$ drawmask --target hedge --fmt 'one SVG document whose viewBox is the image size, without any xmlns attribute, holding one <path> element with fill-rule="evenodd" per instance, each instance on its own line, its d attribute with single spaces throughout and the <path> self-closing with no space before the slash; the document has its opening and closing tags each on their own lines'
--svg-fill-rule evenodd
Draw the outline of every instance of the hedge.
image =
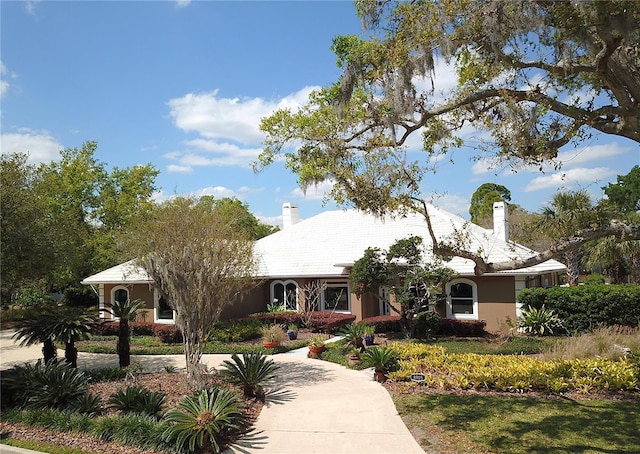
<svg viewBox="0 0 640 454">
<path fill-rule="evenodd" d="M 525 289 L 520 292 L 517 300 L 526 308 L 533 307 L 538 309 L 543 305 L 548 309 L 552 309 L 563 322 L 565 329 L 570 333 L 583 333 L 598 327 L 620 325 L 635 327 L 640 325 L 640 286 L 634 285 L 585 285 L 574 287 L 558 287 Z"/>
<path fill-rule="evenodd" d="M 481 321 L 451 319 L 443 318 L 440 322 L 438 331 L 431 334 L 444 336 L 467 337 L 482 337 L 486 336 L 485 323 Z M 378 333 L 394 331 L 397 332 L 401 331 L 400 320 L 400 315 L 385 315 L 366 318 L 363 320 L 366 324 L 375 326 Z"/>
<path fill-rule="evenodd" d="M 343 326 L 347 325 L 355 321 L 356 316 L 352 314 L 339 313 L 326 311 L 315 311 L 310 314 L 308 325 L 306 322 L 306 318 L 305 314 L 291 311 L 292 312 L 285 312 L 263 313 L 255 314 L 245 317 L 232 320 L 239 322 L 250 320 L 259 320 L 267 324 L 280 324 L 284 325 L 295 324 L 300 327 L 305 326 L 313 331 L 327 331 L 332 332 L 336 331 Z"/>
</svg>

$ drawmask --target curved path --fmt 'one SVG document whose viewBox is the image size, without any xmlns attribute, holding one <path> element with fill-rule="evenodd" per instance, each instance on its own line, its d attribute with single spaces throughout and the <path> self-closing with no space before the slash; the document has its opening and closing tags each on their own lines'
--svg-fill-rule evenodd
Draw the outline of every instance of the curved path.
<svg viewBox="0 0 640 454">
<path fill-rule="evenodd" d="M 228 451 L 235 454 L 244 453 L 270 454 L 301 453 L 322 453 L 331 454 L 364 452 L 369 453 L 425 454 L 398 415 L 390 396 L 384 387 L 372 380 L 372 371 L 354 371 L 336 364 L 307 358 L 306 349 L 273 356 L 273 360 L 280 366 L 277 379 L 267 387 L 267 400 L 251 432 Z M 40 347 L 20 348 L 12 344 L 10 332 L 0 331 L 0 368 L 4 369 L 15 363 L 34 360 L 41 357 Z M 165 364 L 184 368 L 184 355 L 153 356 L 149 355 L 132 355 L 132 360 L 140 362 L 147 372 L 163 370 Z M 78 363 L 80 368 L 118 367 L 117 355 L 79 353 Z M 217 367 L 231 355 L 203 355 L 203 361 L 210 367 Z M 10 452 L 7 447 L 0 445 L 0 452 Z"/>
</svg>

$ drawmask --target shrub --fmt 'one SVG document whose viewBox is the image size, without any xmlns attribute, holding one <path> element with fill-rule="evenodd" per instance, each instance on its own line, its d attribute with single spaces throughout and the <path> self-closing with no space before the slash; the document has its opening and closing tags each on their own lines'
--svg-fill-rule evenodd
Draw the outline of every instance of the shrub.
<svg viewBox="0 0 640 454">
<path fill-rule="evenodd" d="M 243 321 L 230 321 L 216 324 L 210 332 L 208 338 L 222 342 L 239 342 L 259 338 L 261 335 L 261 331 L 263 323 L 259 320 L 247 320 Z"/>
<path fill-rule="evenodd" d="M 431 311 L 425 311 L 417 314 L 414 320 L 414 331 L 413 335 L 414 337 L 423 339 L 438 333 L 440 329 L 441 317 L 437 312 Z"/>
<path fill-rule="evenodd" d="M 166 394 L 159 392 L 153 392 L 138 386 L 129 386 L 123 390 L 120 390 L 108 398 L 108 405 L 113 408 L 123 413 L 135 413 L 147 415 L 152 417 L 156 417 L 161 413 L 164 402 L 166 398 Z"/>
<path fill-rule="evenodd" d="M 102 414 L 102 401 L 100 396 L 89 393 L 86 393 L 71 403 L 69 409 L 76 412 L 90 416 L 96 416 Z"/>
<path fill-rule="evenodd" d="M 244 429 L 245 423 L 239 400 L 231 390 L 216 388 L 204 389 L 192 396 L 186 396 L 177 404 L 177 408 L 168 411 L 163 419 L 170 424 L 163 434 L 163 439 L 172 444 L 177 451 L 195 451 L 200 449 L 207 452 L 219 453 L 225 447 L 220 445 L 220 441 L 226 434 L 240 431 Z"/>
<path fill-rule="evenodd" d="M 462 320 L 442 318 L 440 324 L 439 335 L 462 337 L 483 337 L 487 334 L 485 330 L 486 323 L 482 321 Z"/>
<path fill-rule="evenodd" d="M 374 367 L 375 371 L 385 373 L 394 370 L 397 364 L 398 354 L 394 349 L 387 347 L 375 347 L 367 349 L 362 355 L 361 358 L 363 364 L 370 367 Z"/>
<path fill-rule="evenodd" d="M 522 314 L 518 319 L 518 326 L 528 333 L 535 335 L 542 336 L 557 333 L 562 327 L 562 322 L 552 309 L 546 309 L 544 305 L 539 308 L 531 307 L 523 309 Z"/>
<path fill-rule="evenodd" d="M 49 408 L 62 410 L 67 408 L 87 392 L 88 377 L 83 371 L 70 367 L 62 361 L 54 361 L 44 364 L 40 360 L 34 365 L 28 364 L 17 366 L 2 373 L 2 391 L 3 405 L 13 405 L 36 409 Z M 6 398 L 10 402 L 4 402 Z"/>
<path fill-rule="evenodd" d="M 264 398 L 264 392 L 261 385 L 265 382 L 274 378 L 276 372 L 279 368 L 274 362 L 261 353 L 250 353 L 242 355 L 242 359 L 236 354 L 232 355 L 231 360 L 224 360 L 223 367 L 220 371 L 221 375 L 227 378 L 229 381 L 242 387 L 245 396 Z"/>
<path fill-rule="evenodd" d="M 113 441 L 128 445 L 132 445 L 144 450 L 159 450 L 169 452 L 171 447 L 162 440 L 162 436 L 167 427 L 166 423 L 157 421 L 153 418 L 145 415 L 135 414 L 122 415 L 103 417 L 96 420 L 91 429 L 91 433 L 100 440 L 107 441 Z"/>
<path fill-rule="evenodd" d="M 174 344 L 183 342 L 183 338 L 182 333 L 178 327 L 174 325 L 155 324 L 153 330 L 155 335 L 160 339 L 162 343 Z"/>
<path fill-rule="evenodd" d="M 375 326 L 375 330 L 379 333 L 390 332 L 401 332 L 400 315 L 384 315 L 382 316 L 378 316 L 366 318 L 363 320 L 366 324 Z"/>
<path fill-rule="evenodd" d="M 362 322 L 358 323 L 354 323 L 344 326 L 341 330 L 339 334 L 343 336 L 346 342 L 354 347 L 359 348 L 363 348 L 363 338 L 365 334 L 365 328 L 370 326 Z"/>
<path fill-rule="evenodd" d="M 526 308 L 532 307 L 540 309 L 543 305 L 548 309 L 552 309 L 563 322 L 566 329 L 571 333 L 579 333 L 588 332 L 595 328 L 603 326 L 623 325 L 634 327 L 640 325 L 640 305 L 636 303 L 640 300 L 640 286 L 634 285 L 583 285 L 575 287 L 558 287 L 525 289 L 520 292 L 517 300 Z"/>
<path fill-rule="evenodd" d="M 118 336 L 119 332 L 119 322 L 115 321 L 104 321 L 99 324 L 93 327 L 92 332 L 93 334 L 101 336 Z"/>
<path fill-rule="evenodd" d="M 129 324 L 132 335 L 139 336 L 151 336 L 155 335 L 154 329 L 155 327 L 153 323 L 147 322 L 130 322 Z"/>
</svg>

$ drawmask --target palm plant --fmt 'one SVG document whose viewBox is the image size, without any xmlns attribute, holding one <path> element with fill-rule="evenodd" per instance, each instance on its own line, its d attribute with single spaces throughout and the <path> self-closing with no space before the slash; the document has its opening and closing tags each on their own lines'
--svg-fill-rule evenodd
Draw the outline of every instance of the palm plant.
<svg viewBox="0 0 640 454">
<path fill-rule="evenodd" d="M 134 321 L 139 311 L 144 305 L 144 301 L 138 300 L 131 301 L 127 299 L 124 301 L 115 301 L 111 304 L 111 308 L 102 310 L 119 319 L 119 328 L 117 346 L 117 351 L 119 359 L 119 367 L 126 367 L 130 365 L 130 329 L 129 322 Z"/>
<path fill-rule="evenodd" d="M 612 283 L 617 284 L 624 283 L 628 270 L 631 271 L 632 280 L 637 284 L 638 276 L 638 261 L 640 258 L 640 242 L 631 240 L 623 241 L 619 241 L 614 237 L 605 237 L 596 241 L 590 249 L 588 258 L 585 261 L 585 265 L 591 269 L 601 267 L 612 279 Z"/>
<path fill-rule="evenodd" d="M 162 407 L 166 399 L 166 394 L 161 392 L 154 392 L 138 386 L 130 386 L 122 390 L 122 389 L 111 395 L 107 402 L 110 408 L 113 408 L 123 413 L 133 413 L 144 414 L 153 417 L 157 417 L 162 410 Z"/>
<path fill-rule="evenodd" d="M 52 323 L 52 318 L 50 313 L 38 313 L 33 319 L 27 321 L 25 325 L 18 329 L 12 337 L 15 340 L 21 340 L 20 346 L 28 346 L 43 343 L 42 350 L 45 364 L 57 358 L 57 351 L 51 331 Z"/>
<path fill-rule="evenodd" d="M 551 238 L 566 238 L 572 236 L 578 231 L 587 227 L 593 219 L 594 213 L 592 209 L 592 203 L 589 194 L 583 190 L 578 191 L 571 191 L 559 192 L 554 195 L 551 204 L 541 211 L 542 216 L 541 220 L 537 223 L 537 228 L 545 233 L 545 235 Z M 580 257 L 578 249 L 570 249 L 564 252 L 564 257 L 567 267 L 567 280 L 570 285 L 577 285 L 580 271 Z"/>
<path fill-rule="evenodd" d="M 231 360 L 225 360 L 220 371 L 221 375 L 229 380 L 229 381 L 242 387 L 245 396 L 264 398 L 264 392 L 261 385 L 266 382 L 274 378 L 276 372 L 279 368 L 274 362 L 261 352 L 244 353 L 242 359 L 236 354 L 232 355 Z"/>
<path fill-rule="evenodd" d="M 385 380 L 386 374 L 392 370 L 397 363 L 398 355 L 396 351 L 388 347 L 375 347 L 367 349 L 361 357 L 362 363 L 370 367 L 374 367 L 374 376 L 376 380 L 381 382 Z"/>
<path fill-rule="evenodd" d="M 183 397 L 174 409 L 169 410 L 165 415 L 164 420 L 170 424 L 163 435 L 165 441 L 174 443 L 177 450 L 182 451 L 187 450 L 191 452 L 202 449 L 202 452 L 210 452 L 219 453 L 223 447 L 220 443 L 221 438 L 230 432 L 244 430 L 245 422 L 240 401 L 232 390 L 217 388 L 206 388 L 193 395 Z"/>
<path fill-rule="evenodd" d="M 353 323 L 345 326 L 340 332 L 340 333 L 348 343 L 354 347 L 359 349 L 363 348 L 363 338 L 367 327 L 366 323 L 361 322 L 357 323 Z"/>
<path fill-rule="evenodd" d="M 65 346 L 65 360 L 72 368 L 77 368 L 77 361 L 78 353 L 74 343 L 79 340 L 86 340 L 97 322 L 93 316 L 83 313 L 73 309 L 64 309 L 57 312 L 52 320 L 50 329 L 52 337 L 57 341 L 64 342 Z"/>
<path fill-rule="evenodd" d="M 522 314 L 518 319 L 518 326 L 526 332 L 536 335 L 543 336 L 546 334 L 553 334 L 555 330 L 562 328 L 562 322 L 552 309 L 548 309 L 543 305 L 539 308 L 531 307 L 522 309 Z"/>
</svg>

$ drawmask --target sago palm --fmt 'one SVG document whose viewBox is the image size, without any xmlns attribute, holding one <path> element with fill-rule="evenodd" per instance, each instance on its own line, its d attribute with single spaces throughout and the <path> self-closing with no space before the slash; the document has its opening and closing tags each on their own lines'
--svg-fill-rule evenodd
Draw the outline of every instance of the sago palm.
<svg viewBox="0 0 640 454">
<path fill-rule="evenodd" d="M 233 391 L 215 387 L 202 390 L 192 396 L 183 397 L 176 407 L 166 413 L 164 419 L 170 424 L 163 435 L 164 440 L 174 444 L 175 449 L 181 452 L 187 451 L 191 452 L 202 449 L 202 452 L 221 452 L 220 440 L 222 436 L 230 432 L 237 432 L 243 430 L 245 426 L 245 422 L 240 401 Z"/>
<path fill-rule="evenodd" d="M 77 368 L 77 361 L 78 353 L 75 344 L 76 341 L 88 339 L 91 332 L 97 322 L 93 316 L 78 311 L 74 309 L 66 308 L 56 312 L 51 327 L 51 333 L 54 339 L 65 344 L 65 361 L 73 368 Z"/>
<path fill-rule="evenodd" d="M 260 352 L 244 353 L 242 359 L 236 354 L 232 355 L 231 360 L 225 360 L 220 371 L 221 375 L 229 380 L 229 381 L 242 387 L 245 396 L 264 398 L 264 394 L 261 384 L 274 378 L 276 371 L 280 368 L 273 361 Z"/>
<path fill-rule="evenodd" d="M 57 350 L 55 346 L 52 331 L 54 320 L 51 313 L 43 313 L 37 315 L 32 319 L 27 321 L 12 337 L 15 340 L 21 340 L 20 346 L 28 346 L 43 343 L 42 350 L 45 364 L 57 358 Z"/>
<path fill-rule="evenodd" d="M 119 359 L 119 367 L 126 367 L 130 365 L 130 329 L 129 322 L 134 321 L 139 311 L 144 305 L 144 301 L 140 300 L 131 301 L 128 299 L 124 301 L 114 301 L 109 309 L 102 310 L 119 319 L 119 328 L 117 346 L 117 351 Z"/>
</svg>

